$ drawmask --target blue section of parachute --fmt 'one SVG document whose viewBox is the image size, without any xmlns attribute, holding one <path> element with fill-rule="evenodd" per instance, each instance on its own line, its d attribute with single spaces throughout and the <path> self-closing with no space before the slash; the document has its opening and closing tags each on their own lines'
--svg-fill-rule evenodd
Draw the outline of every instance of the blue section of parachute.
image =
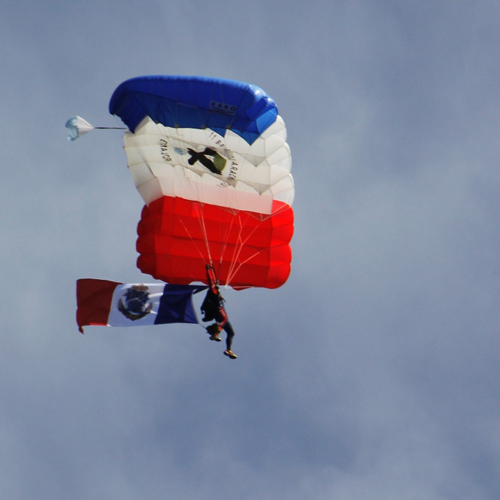
<svg viewBox="0 0 500 500">
<path fill-rule="evenodd" d="M 229 129 L 251 144 L 276 120 L 278 112 L 275 102 L 260 88 L 252 84 L 230 80 L 204 77 L 174 76 L 143 76 L 124 81 L 113 93 L 109 105 L 110 114 L 119 116 L 132 133 L 143 119 L 148 116 L 155 122 L 171 127 L 203 129 L 209 128 L 222 135 Z"/>
</svg>

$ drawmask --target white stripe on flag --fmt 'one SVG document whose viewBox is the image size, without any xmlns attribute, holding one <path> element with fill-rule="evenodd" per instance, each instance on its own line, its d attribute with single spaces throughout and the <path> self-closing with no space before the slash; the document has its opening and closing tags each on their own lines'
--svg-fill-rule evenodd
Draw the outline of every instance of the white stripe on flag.
<svg viewBox="0 0 500 500">
<path fill-rule="evenodd" d="M 159 303 L 164 291 L 165 284 L 146 284 L 142 285 L 134 284 L 123 284 L 116 287 L 114 291 L 108 321 L 108 326 L 130 326 L 153 325 L 158 313 Z M 127 307 L 127 293 L 134 288 L 137 290 L 141 286 L 147 288 L 148 300 L 142 307 L 144 310 L 144 315 L 142 318 L 139 310 L 135 309 L 132 314 L 126 315 L 122 312 L 123 306 Z M 120 310 L 120 304 L 122 304 L 122 310 Z"/>
</svg>

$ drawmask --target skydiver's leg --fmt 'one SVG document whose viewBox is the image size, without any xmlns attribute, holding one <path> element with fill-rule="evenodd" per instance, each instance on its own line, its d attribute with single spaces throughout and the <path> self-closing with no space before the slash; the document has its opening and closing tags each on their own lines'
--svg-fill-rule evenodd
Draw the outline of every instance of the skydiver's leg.
<svg viewBox="0 0 500 500">
<path fill-rule="evenodd" d="M 231 350 L 232 341 L 235 334 L 231 324 L 228 320 L 227 314 L 224 308 L 222 306 L 217 313 L 216 319 L 219 323 L 220 327 L 224 329 L 226 333 L 226 345 L 227 349 L 224 352 L 225 355 L 235 360 L 237 357 Z"/>
<path fill-rule="evenodd" d="M 233 339 L 235 334 L 231 324 L 229 321 L 226 321 L 223 327 L 223 328 L 226 333 L 226 346 L 228 350 L 231 350 L 232 342 Z"/>
</svg>

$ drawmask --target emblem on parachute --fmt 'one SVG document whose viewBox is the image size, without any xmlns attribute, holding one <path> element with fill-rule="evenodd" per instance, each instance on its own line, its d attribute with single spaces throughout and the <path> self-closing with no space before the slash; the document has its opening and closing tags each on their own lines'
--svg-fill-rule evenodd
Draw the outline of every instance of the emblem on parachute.
<svg viewBox="0 0 500 500">
<path fill-rule="evenodd" d="M 144 285 L 134 285 L 128 288 L 124 296 L 120 298 L 118 305 L 118 309 L 124 316 L 133 321 L 141 319 L 152 312 L 153 304 L 149 299 L 148 287 Z"/>
<path fill-rule="evenodd" d="M 225 158 L 216 151 L 211 148 L 206 147 L 203 152 L 198 152 L 190 148 L 187 150 L 190 156 L 188 161 L 189 165 L 193 165 L 197 162 L 201 163 L 205 167 L 210 171 L 215 174 L 221 174 L 225 167 L 227 162 Z"/>
</svg>

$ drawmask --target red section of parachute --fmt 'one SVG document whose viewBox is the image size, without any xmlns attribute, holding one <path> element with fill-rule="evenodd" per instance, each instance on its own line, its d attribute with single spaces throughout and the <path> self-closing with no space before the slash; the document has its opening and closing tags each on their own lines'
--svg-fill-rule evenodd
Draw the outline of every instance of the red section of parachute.
<svg viewBox="0 0 500 500">
<path fill-rule="evenodd" d="M 273 202 L 273 214 L 269 215 L 231 209 L 173 197 L 162 197 L 144 207 L 138 229 L 137 250 L 140 254 L 137 263 L 139 269 L 155 278 L 173 284 L 188 284 L 195 281 L 206 282 L 206 264 L 213 265 L 221 285 L 229 284 L 234 288 L 259 287 L 276 288 L 284 284 L 290 273 L 291 249 L 289 244 L 293 234 L 293 209 L 282 202 Z"/>
</svg>

